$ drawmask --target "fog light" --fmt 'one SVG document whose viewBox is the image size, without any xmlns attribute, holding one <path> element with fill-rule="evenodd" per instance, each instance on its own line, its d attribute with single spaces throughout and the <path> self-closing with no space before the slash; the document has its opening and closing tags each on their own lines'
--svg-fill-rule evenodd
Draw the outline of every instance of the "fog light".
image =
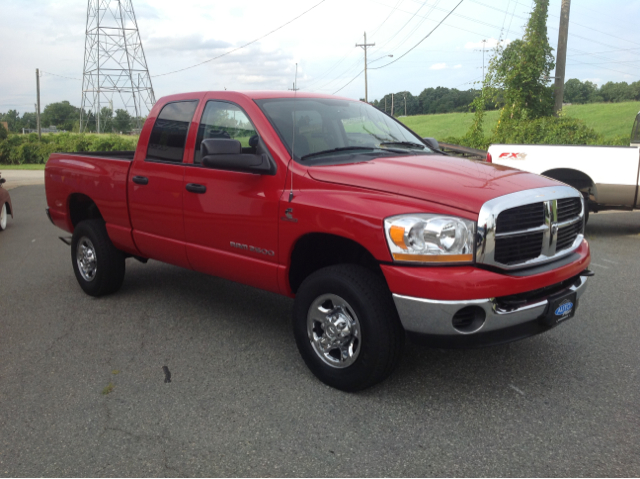
<svg viewBox="0 0 640 479">
<path fill-rule="evenodd" d="M 474 333 L 481 329 L 484 324 L 486 317 L 486 312 L 481 307 L 475 306 L 468 306 L 460 310 L 453 316 L 452 323 L 453 327 L 459 332 L 465 334 L 469 334 Z"/>
</svg>

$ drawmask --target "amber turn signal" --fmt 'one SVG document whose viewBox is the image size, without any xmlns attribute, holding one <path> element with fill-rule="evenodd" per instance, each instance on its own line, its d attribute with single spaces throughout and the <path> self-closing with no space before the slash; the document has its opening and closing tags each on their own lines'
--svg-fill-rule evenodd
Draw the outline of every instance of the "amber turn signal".
<svg viewBox="0 0 640 479">
<path fill-rule="evenodd" d="M 405 245 L 404 240 L 405 228 L 400 226 L 394 226 L 396 225 L 390 227 L 389 234 L 395 245 L 399 247 L 404 250 L 408 250 L 408 247 Z"/>
</svg>

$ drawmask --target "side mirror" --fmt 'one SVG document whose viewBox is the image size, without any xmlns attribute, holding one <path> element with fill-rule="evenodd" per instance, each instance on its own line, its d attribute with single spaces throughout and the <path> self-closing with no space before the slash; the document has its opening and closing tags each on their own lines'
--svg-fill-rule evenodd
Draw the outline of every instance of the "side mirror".
<svg viewBox="0 0 640 479">
<path fill-rule="evenodd" d="M 6 181 L 6 179 L 2 178 L 0 178 L 0 185 L 5 183 Z"/>
<path fill-rule="evenodd" d="M 440 149 L 438 141 L 434 138 L 430 137 L 427 137 L 423 138 L 423 141 L 429 148 L 434 149 L 439 151 Z"/>
<path fill-rule="evenodd" d="M 242 153 L 242 148 L 239 140 L 225 139 L 206 139 L 202 141 L 201 148 L 202 165 L 209 168 L 247 173 L 266 175 L 271 175 L 275 174 L 275 169 L 267 154 L 252 154 Z"/>
</svg>

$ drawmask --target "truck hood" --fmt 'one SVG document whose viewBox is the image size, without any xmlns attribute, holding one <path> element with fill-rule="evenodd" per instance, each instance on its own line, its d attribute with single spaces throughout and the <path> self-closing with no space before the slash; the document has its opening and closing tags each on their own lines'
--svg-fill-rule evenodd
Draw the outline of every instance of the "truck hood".
<svg viewBox="0 0 640 479">
<path fill-rule="evenodd" d="M 542 187 L 557 186 L 558 182 L 540 176 L 503 166 L 484 162 L 454 157 L 435 155 L 419 155 L 415 156 L 384 157 L 365 162 L 337 165 L 309 167 L 308 172 L 312 178 L 319 181 L 358 187 L 416 198 L 457 208 L 477 214 L 485 202 L 497 197 L 524 190 Z"/>
</svg>

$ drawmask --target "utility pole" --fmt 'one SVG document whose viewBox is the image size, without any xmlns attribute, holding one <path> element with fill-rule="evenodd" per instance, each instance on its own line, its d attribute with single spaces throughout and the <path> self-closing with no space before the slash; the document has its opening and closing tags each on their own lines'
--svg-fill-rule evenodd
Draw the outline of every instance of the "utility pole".
<svg viewBox="0 0 640 479">
<path fill-rule="evenodd" d="M 292 88 L 288 90 L 296 92 L 300 89 L 298 88 L 297 87 L 297 75 L 298 65 L 296 62 L 295 73 L 295 79 L 292 85 Z"/>
<path fill-rule="evenodd" d="M 385 109 L 384 111 L 386 114 L 387 110 L 387 99 L 385 94 Z"/>
<path fill-rule="evenodd" d="M 485 39 L 482 40 L 483 46 L 483 50 L 482 48 L 483 56 L 483 85 L 485 81 L 485 49 L 487 40 Z"/>
<path fill-rule="evenodd" d="M 40 76 L 39 69 L 36 69 L 36 74 L 37 94 L 36 115 L 37 121 L 37 125 L 38 137 L 40 141 L 41 139 L 41 133 L 40 110 Z"/>
<path fill-rule="evenodd" d="M 568 36 L 570 5 L 570 0 L 562 0 L 560 20 L 558 43 L 555 76 L 555 101 L 554 110 L 557 116 L 561 112 L 563 103 L 564 85 Z"/>
<path fill-rule="evenodd" d="M 365 31 L 364 34 L 364 44 L 356 44 L 356 47 L 362 47 L 364 50 L 364 63 L 365 85 L 365 102 L 369 103 L 368 102 L 368 92 L 367 69 L 367 47 L 371 46 L 375 46 L 375 43 L 369 44 L 367 44 L 366 33 Z"/>
</svg>

